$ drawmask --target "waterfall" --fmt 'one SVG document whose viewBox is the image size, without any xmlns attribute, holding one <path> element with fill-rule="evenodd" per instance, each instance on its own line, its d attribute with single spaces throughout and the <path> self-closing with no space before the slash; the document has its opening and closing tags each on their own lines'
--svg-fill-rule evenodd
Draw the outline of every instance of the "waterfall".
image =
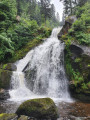
<svg viewBox="0 0 90 120">
<path fill-rule="evenodd" d="M 13 74 L 11 80 L 11 89 L 9 92 L 11 97 L 10 100 L 18 101 L 23 100 L 32 99 L 30 98 L 46 97 L 50 97 L 54 99 L 61 99 L 66 101 L 66 100 L 70 99 L 70 98 L 68 90 L 68 81 L 65 74 L 64 65 L 64 43 L 63 43 L 59 40 L 58 40 L 57 36 L 60 30 L 60 28 L 54 28 L 51 35 L 47 40 L 45 40 L 43 44 L 40 45 L 32 50 L 30 50 L 26 56 L 22 59 L 15 63 L 17 67 L 17 71 L 13 72 Z M 27 67 L 26 68 L 26 69 L 23 68 Z"/>
</svg>

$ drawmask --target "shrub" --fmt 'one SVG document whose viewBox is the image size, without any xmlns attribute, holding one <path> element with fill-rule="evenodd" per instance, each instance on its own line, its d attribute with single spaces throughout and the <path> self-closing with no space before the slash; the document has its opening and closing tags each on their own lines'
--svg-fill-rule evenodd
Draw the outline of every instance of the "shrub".
<svg viewBox="0 0 90 120">
<path fill-rule="evenodd" d="M 5 33 L 1 33 L 3 34 L 0 34 L 0 62 L 4 60 L 5 59 L 6 59 L 11 56 L 13 55 L 14 51 L 13 44 L 10 38 L 9 39 Z"/>
</svg>

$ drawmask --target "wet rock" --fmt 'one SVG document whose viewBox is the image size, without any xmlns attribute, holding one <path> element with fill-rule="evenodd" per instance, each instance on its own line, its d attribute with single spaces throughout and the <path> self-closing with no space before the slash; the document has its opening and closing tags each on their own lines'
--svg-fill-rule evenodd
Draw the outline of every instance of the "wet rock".
<svg viewBox="0 0 90 120">
<path fill-rule="evenodd" d="M 6 89 L 10 89 L 10 81 L 11 79 L 12 71 L 16 71 L 16 69 L 17 69 L 15 65 L 11 63 L 7 63 L 9 64 L 3 64 L 5 65 L 1 64 L 0 67 L 0 88 Z"/>
<path fill-rule="evenodd" d="M 6 64 L 3 65 L 2 63 L 0 66 L 0 69 L 12 71 L 16 71 L 17 69 L 16 65 L 13 64 L 13 63 L 10 63 Z"/>
<path fill-rule="evenodd" d="M 3 109 L 2 103 L 0 101 L 0 114 L 5 112 L 6 111 L 4 107 Z"/>
<path fill-rule="evenodd" d="M 81 53 L 82 55 L 84 51 L 78 46 L 74 45 L 73 45 L 71 43 L 70 48 L 71 53 L 75 54 L 76 57 L 77 55 L 77 57 L 81 55 Z"/>
<path fill-rule="evenodd" d="M 0 100 L 5 100 L 9 98 L 10 98 L 10 96 L 7 90 L 1 89 L 0 92 Z"/>
<path fill-rule="evenodd" d="M 10 83 L 11 79 L 12 71 L 11 71 L 0 69 L 0 88 L 7 89 L 11 88 L 10 87 Z"/>
<path fill-rule="evenodd" d="M 77 19 L 75 15 L 71 16 L 70 16 L 66 18 L 65 23 L 65 24 L 58 35 L 59 38 L 63 35 L 67 33 L 68 33 L 68 31 L 71 27 L 72 25 Z"/>
<path fill-rule="evenodd" d="M 78 47 L 83 50 L 83 54 L 90 56 L 90 47 L 88 46 L 78 44 L 74 41 L 72 41 L 71 45 Z"/>
<path fill-rule="evenodd" d="M 0 114 L 0 120 L 17 120 L 17 117 L 19 117 L 15 114 L 11 114 L 4 113 Z"/>
<path fill-rule="evenodd" d="M 28 117 L 23 115 L 21 115 L 21 117 L 17 120 L 28 120 Z"/>
<path fill-rule="evenodd" d="M 17 113 L 20 117 L 20 115 L 25 115 L 31 117 L 33 117 L 39 119 L 56 119 L 58 117 L 57 110 L 57 109 L 52 99 L 48 98 L 43 98 L 39 99 L 35 99 L 29 100 L 21 104 L 17 111 L 16 110 L 16 115 Z"/>
<path fill-rule="evenodd" d="M 60 118 L 57 120 L 90 120 L 90 103 L 78 102 L 80 101 L 76 102 L 75 101 L 71 103 L 60 102 L 58 105 L 58 113 L 60 114 Z"/>
</svg>

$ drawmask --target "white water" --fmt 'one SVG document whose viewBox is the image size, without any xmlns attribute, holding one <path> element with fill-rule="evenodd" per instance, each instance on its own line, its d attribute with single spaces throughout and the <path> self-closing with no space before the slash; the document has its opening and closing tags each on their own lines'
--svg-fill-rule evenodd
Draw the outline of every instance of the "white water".
<svg viewBox="0 0 90 120">
<path fill-rule="evenodd" d="M 65 101 L 69 101 L 71 100 L 69 95 L 68 88 L 68 81 L 65 75 L 64 64 L 64 44 L 59 40 L 58 40 L 57 36 L 58 32 L 59 34 L 60 28 L 55 28 L 54 30 L 53 28 L 52 34 L 43 44 L 30 51 L 25 57 L 16 63 L 15 63 L 17 67 L 17 71 L 13 72 L 12 78 L 11 81 L 11 89 L 9 92 L 11 97 L 10 100 L 13 101 L 23 101 L 29 99 L 43 97 L 50 97 L 54 99 L 55 100 Z M 25 68 L 28 63 L 28 66 L 26 70 L 25 71 L 27 72 L 26 76 L 26 80 L 24 72 L 22 72 L 24 68 Z"/>
</svg>

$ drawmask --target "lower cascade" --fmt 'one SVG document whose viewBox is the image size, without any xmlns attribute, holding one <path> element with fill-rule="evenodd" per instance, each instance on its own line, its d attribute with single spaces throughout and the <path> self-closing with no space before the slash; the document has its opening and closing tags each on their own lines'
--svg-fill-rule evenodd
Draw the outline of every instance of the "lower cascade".
<svg viewBox="0 0 90 120">
<path fill-rule="evenodd" d="M 57 99 L 66 101 L 70 100 L 70 96 L 68 90 L 68 81 L 65 74 L 64 65 L 64 43 L 63 43 L 59 40 L 58 40 L 57 36 L 60 31 L 60 28 L 54 28 L 51 35 L 47 40 L 45 40 L 43 44 L 40 45 L 32 50 L 30 50 L 26 56 L 22 59 L 15 63 L 17 67 L 17 71 L 13 72 L 13 74 L 11 80 L 11 88 L 9 91 L 11 98 L 10 96 L 10 100 L 15 101 L 23 101 L 28 99 L 37 98 L 41 97 L 41 98 L 45 97 L 49 97 L 53 99 Z"/>
</svg>

